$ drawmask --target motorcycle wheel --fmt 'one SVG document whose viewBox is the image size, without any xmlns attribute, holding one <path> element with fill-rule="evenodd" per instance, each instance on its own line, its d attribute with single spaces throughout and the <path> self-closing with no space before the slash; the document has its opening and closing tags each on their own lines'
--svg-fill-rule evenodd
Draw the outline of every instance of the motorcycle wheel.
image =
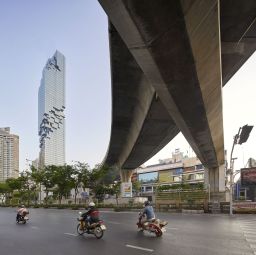
<svg viewBox="0 0 256 255">
<path fill-rule="evenodd" d="M 23 220 L 23 224 L 26 224 L 26 220 Z"/>
<path fill-rule="evenodd" d="M 83 235 L 85 232 L 85 230 L 81 230 L 80 228 L 80 224 L 78 224 L 77 227 L 77 232 L 79 235 Z"/>
<path fill-rule="evenodd" d="M 94 230 L 94 234 L 97 239 L 98 239 L 102 238 L 103 234 L 103 231 L 100 226 L 97 226 Z"/>
<path fill-rule="evenodd" d="M 162 233 L 161 229 L 157 226 L 152 227 L 154 228 L 154 232 L 156 236 L 157 237 L 161 237 L 163 233 Z"/>
<path fill-rule="evenodd" d="M 162 232 L 160 229 L 156 229 L 155 232 L 156 237 L 161 237 L 163 233 Z"/>
</svg>

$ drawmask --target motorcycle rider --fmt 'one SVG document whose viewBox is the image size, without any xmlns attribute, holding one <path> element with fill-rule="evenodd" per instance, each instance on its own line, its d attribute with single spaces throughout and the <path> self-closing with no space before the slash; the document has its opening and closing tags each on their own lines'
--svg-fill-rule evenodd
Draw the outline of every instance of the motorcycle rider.
<svg viewBox="0 0 256 255">
<path fill-rule="evenodd" d="M 142 216 L 145 217 L 141 219 L 141 223 L 145 226 L 145 223 L 148 222 L 153 222 L 151 221 L 155 220 L 155 215 L 154 210 L 150 203 L 150 201 L 145 201 L 144 204 L 144 211 L 143 209 Z"/>
<path fill-rule="evenodd" d="M 96 209 L 95 204 L 94 202 L 90 202 L 89 205 L 89 210 L 81 215 L 82 218 L 83 216 L 84 221 L 88 224 L 86 225 L 91 225 L 91 224 L 99 221 L 99 212 L 97 208 Z"/>
<path fill-rule="evenodd" d="M 17 210 L 16 221 L 19 221 L 20 217 L 25 217 L 29 212 L 27 208 L 26 209 L 25 205 L 21 205 Z"/>
</svg>

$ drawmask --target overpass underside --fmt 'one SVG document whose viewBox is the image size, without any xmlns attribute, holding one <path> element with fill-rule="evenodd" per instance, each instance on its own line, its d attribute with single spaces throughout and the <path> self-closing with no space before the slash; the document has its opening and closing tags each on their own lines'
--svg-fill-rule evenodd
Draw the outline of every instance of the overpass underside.
<svg viewBox="0 0 256 255">
<path fill-rule="evenodd" d="M 135 169 L 159 151 L 181 131 L 207 170 L 206 178 L 213 192 L 225 191 L 224 166 L 224 149 L 222 103 L 222 87 L 227 82 L 254 51 L 256 47 L 255 32 L 255 26 L 256 1 L 243 1 L 185 0 L 99 0 L 109 18 L 109 32 L 111 63 L 112 89 L 112 121 L 111 138 L 105 163 L 109 165 L 115 165 L 122 169 Z"/>
</svg>

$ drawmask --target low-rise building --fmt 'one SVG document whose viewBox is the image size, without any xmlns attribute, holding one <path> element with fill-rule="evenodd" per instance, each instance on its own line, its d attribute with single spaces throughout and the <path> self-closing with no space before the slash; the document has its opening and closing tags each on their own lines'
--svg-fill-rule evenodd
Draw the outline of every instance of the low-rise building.
<svg viewBox="0 0 256 255">
<path fill-rule="evenodd" d="M 204 183 L 204 168 L 200 160 L 196 157 L 192 157 L 184 156 L 183 153 L 177 150 L 172 154 L 172 158 L 161 160 L 159 160 L 159 164 L 152 165 L 145 167 L 140 167 L 136 169 L 132 177 L 132 182 L 140 181 L 141 190 L 140 194 L 149 196 L 153 194 L 157 186 L 169 185 L 180 184 L 188 184 L 193 186 L 199 183 Z"/>
</svg>

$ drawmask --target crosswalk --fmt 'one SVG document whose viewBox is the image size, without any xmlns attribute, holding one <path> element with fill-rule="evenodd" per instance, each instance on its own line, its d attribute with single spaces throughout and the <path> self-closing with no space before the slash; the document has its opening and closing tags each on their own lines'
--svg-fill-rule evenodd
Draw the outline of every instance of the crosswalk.
<svg viewBox="0 0 256 255">
<path fill-rule="evenodd" d="M 255 255 L 256 255 L 256 217 L 250 217 L 250 216 L 246 218 L 239 219 L 241 229 L 245 239 L 249 246 L 252 250 L 254 254 Z"/>
</svg>

